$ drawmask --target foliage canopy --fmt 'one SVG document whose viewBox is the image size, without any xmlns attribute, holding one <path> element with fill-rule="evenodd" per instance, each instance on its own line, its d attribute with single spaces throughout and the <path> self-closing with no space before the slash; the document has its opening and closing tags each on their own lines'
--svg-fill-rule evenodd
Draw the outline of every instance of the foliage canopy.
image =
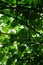
<svg viewBox="0 0 43 65">
<path fill-rule="evenodd" d="M 43 0 L 0 0 L 0 65 L 43 65 Z"/>
</svg>

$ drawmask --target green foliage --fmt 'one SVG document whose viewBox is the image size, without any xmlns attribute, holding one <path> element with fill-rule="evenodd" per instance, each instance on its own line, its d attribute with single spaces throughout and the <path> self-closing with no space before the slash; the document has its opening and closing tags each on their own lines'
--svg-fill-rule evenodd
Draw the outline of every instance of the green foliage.
<svg viewBox="0 0 43 65">
<path fill-rule="evenodd" d="M 17 0 L 0 0 L 0 65 L 43 65 L 43 0 L 21 0 L 15 1 Z"/>
</svg>

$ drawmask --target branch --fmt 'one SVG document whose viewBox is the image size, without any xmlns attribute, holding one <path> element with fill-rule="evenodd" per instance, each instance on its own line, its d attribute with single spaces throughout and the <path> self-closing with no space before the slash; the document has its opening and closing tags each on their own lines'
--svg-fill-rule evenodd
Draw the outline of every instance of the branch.
<svg viewBox="0 0 43 65">
<path fill-rule="evenodd" d="M 14 6 L 3 6 L 5 7 L 0 7 L 0 9 L 16 9 L 18 7 Z"/>
<path fill-rule="evenodd" d="M 39 32 L 29 25 L 28 25 L 26 21 L 27 28 L 28 27 L 38 34 L 43 37 L 43 35 Z"/>
<path fill-rule="evenodd" d="M 36 33 L 40 35 L 42 38 L 43 36 L 40 32 L 39 32 L 29 25 L 28 25 L 26 21 L 25 25 L 31 29 Z M 18 20 L 23 22 L 25 22 L 19 19 Z"/>
<path fill-rule="evenodd" d="M 0 7 L 1 10 L 1 8 L 4 9 L 18 9 L 16 8 L 23 9 L 32 10 L 36 12 L 43 13 L 43 8 L 42 10 L 41 8 L 43 7 L 42 5 L 39 5 L 40 7 L 39 9 L 35 7 L 33 10 L 33 8 L 29 8 L 25 6 L 36 6 L 38 5 L 31 4 L 17 4 L 16 2 L 16 7 L 11 5 L 10 7 L 6 2 L 0 1 L 0 3 L 2 3 L 3 4 L 4 2 L 4 6 L 2 7 Z M 41 11 L 39 10 L 41 9 Z M 7 4 L 7 5 L 6 6 L 6 4 Z"/>
<path fill-rule="evenodd" d="M 7 3 L 1 0 L 0 1 L 1 4 L 4 4 L 9 5 Z"/>
<path fill-rule="evenodd" d="M 31 27 L 29 28 L 31 29 L 41 36 L 43 37 L 42 33 L 41 35 L 39 31 L 38 33 L 36 30 L 26 23 L 27 27 Z M 8 17 L 12 17 L 20 21 L 21 21 L 23 20 L 21 20 L 16 17 L 14 17 L 8 14 L 1 12 L 0 13 L 3 14 L 4 14 L 8 16 Z M 25 21 L 23 21 L 23 22 L 24 22 Z"/>
<path fill-rule="evenodd" d="M 0 12 L 0 13 L 5 15 L 9 17 L 12 17 L 16 19 L 16 17 L 12 16 L 9 14 L 2 12 Z"/>
<path fill-rule="evenodd" d="M 43 13 L 43 9 L 40 8 L 36 8 L 35 6 L 35 8 L 31 8 L 23 6 L 19 5 L 21 6 L 18 5 L 18 8 L 22 10 L 22 9 L 26 9 L 31 11 L 31 10 L 36 12 Z M 39 10 L 41 9 L 41 11 Z"/>
<path fill-rule="evenodd" d="M 6 2 L 8 1 L 4 2 L 5 1 L 0 0 L 0 3 L 6 5 L 10 5 Z M 13 4 L 16 5 L 16 3 Z M 11 3 L 11 5 L 12 5 L 12 4 Z"/>
<path fill-rule="evenodd" d="M 18 5 L 17 4 L 23 6 L 38 6 L 43 7 L 43 5 L 41 4 L 33 4 L 35 3 L 29 4 L 24 3 L 26 4 L 18 4 L 18 1 L 16 0 L 16 3 L 14 3 L 14 5 Z M 5 4 L 9 5 L 8 4 L 8 3 L 1 0 L 0 1 L 0 3 Z"/>
<path fill-rule="evenodd" d="M 14 17 L 12 18 L 18 19 L 18 18 L 9 14 L 2 12 L 0 12 L 0 13 L 5 15 L 9 17 Z M 40 17 L 42 17 L 41 15 Z M 17 16 L 17 15 L 16 14 L 16 16 Z"/>
<path fill-rule="evenodd" d="M 42 8 L 40 12 L 40 8 L 35 8 L 37 7 L 33 8 L 29 8 L 24 6 L 19 5 L 21 6 L 17 5 L 19 6 L 14 7 L 16 6 L 8 6 L 0 7 L 0 9 L 26 9 L 31 11 L 31 10 L 36 12 L 43 13 L 43 9 Z"/>
</svg>

